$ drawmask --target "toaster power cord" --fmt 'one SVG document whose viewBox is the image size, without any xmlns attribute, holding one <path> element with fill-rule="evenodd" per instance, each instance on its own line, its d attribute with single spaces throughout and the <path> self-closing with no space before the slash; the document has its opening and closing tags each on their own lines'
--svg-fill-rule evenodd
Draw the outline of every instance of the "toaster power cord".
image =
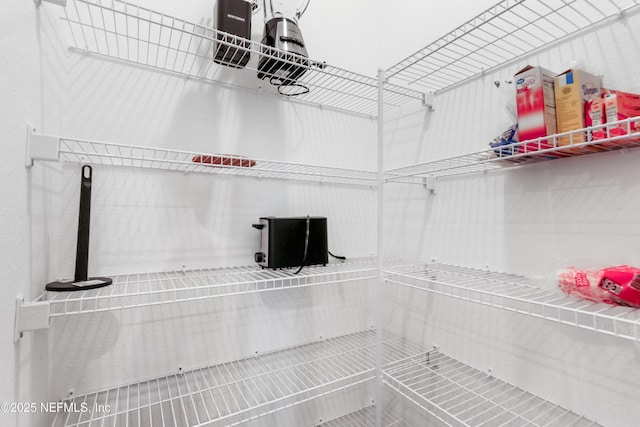
<svg viewBox="0 0 640 427">
<path fill-rule="evenodd" d="M 308 256 L 308 249 L 310 230 L 310 217 L 311 216 L 307 215 L 306 224 L 305 245 L 302 263 L 298 269 L 294 274 L 298 275 L 303 268 Z M 346 260 L 346 256 L 335 255 L 328 250 L 328 254 L 334 258 L 341 260 Z"/>
<path fill-rule="evenodd" d="M 302 270 L 307 259 L 308 252 L 308 248 L 310 229 L 310 217 L 311 216 L 307 215 L 306 224 L 306 231 L 305 242 L 304 253 L 302 263 L 298 269 L 294 274 L 298 274 Z"/>
</svg>

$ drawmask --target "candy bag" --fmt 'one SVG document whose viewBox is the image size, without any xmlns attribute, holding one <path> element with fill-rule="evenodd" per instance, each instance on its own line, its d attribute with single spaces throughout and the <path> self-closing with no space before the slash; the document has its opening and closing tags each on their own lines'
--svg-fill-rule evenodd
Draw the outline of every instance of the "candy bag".
<svg viewBox="0 0 640 427">
<path fill-rule="evenodd" d="M 597 270 L 588 270 L 572 268 L 561 271 L 558 275 L 558 285 L 566 294 L 578 296 L 591 301 L 634 307 L 640 307 L 640 269 L 624 265 Z"/>
</svg>

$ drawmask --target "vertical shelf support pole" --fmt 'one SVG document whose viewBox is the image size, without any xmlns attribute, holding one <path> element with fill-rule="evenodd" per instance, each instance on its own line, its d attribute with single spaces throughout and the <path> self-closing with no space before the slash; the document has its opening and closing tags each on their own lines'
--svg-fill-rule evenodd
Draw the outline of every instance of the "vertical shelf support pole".
<svg viewBox="0 0 640 427">
<path fill-rule="evenodd" d="M 383 240 L 384 234 L 383 225 L 384 203 L 383 197 L 384 195 L 383 140 L 384 122 L 383 112 L 384 98 L 384 83 L 385 77 L 383 69 L 378 69 L 378 142 L 377 153 L 378 157 L 377 196 L 377 275 L 378 277 L 376 313 L 376 383 L 375 392 L 376 396 L 375 409 L 375 427 L 382 427 L 382 393 L 383 383 L 382 379 L 383 349 L 382 331 L 383 323 L 383 292 L 384 288 L 383 265 Z"/>
</svg>

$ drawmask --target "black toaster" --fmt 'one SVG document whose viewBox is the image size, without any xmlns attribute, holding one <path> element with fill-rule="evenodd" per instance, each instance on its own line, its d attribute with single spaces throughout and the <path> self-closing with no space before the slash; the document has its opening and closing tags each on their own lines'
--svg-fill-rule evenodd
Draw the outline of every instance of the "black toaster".
<svg viewBox="0 0 640 427">
<path fill-rule="evenodd" d="M 328 261 L 327 217 L 308 217 L 261 217 L 258 224 L 253 224 L 254 228 L 260 230 L 260 250 L 254 256 L 256 263 L 267 268 L 287 268 L 314 265 L 326 265 Z"/>
</svg>

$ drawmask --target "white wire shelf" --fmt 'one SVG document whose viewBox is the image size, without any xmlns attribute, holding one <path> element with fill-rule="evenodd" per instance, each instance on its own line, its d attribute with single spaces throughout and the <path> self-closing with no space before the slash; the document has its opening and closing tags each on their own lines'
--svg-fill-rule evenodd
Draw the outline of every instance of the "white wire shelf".
<svg viewBox="0 0 640 427">
<path fill-rule="evenodd" d="M 378 82 L 376 78 L 369 77 L 276 49 L 208 27 L 190 22 L 133 4 L 117 0 L 69 0 L 63 19 L 69 24 L 73 47 L 83 52 L 143 66 L 193 79 L 258 90 L 263 86 L 267 87 L 271 77 L 278 78 L 278 70 L 304 72 L 296 81 L 297 85 L 281 86 L 286 93 L 297 92 L 303 86 L 309 89 L 308 93 L 294 96 L 296 101 L 325 106 L 368 116 L 378 116 Z M 386 84 L 387 91 L 384 101 L 384 109 L 396 107 L 408 102 L 424 101 L 424 94 L 419 92 L 391 84 Z M 229 46 L 236 54 L 227 54 L 226 60 L 232 61 L 231 55 L 250 58 L 244 69 L 233 69 L 235 76 L 229 77 L 227 71 L 232 69 L 214 62 L 213 57 Z M 265 80 L 257 79 L 259 57 L 281 65 L 277 67 L 263 69 Z"/>
<path fill-rule="evenodd" d="M 375 427 L 375 406 L 370 406 L 360 410 L 347 414 L 338 418 L 321 423 L 318 427 Z M 382 427 L 411 427 L 391 410 L 384 410 L 382 416 Z"/>
<path fill-rule="evenodd" d="M 472 153 L 414 165 L 387 170 L 385 174 L 387 182 L 398 182 L 418 184 L 424 184 L 426 177 L 442 177 L 465 174 L 469 174 L 526 165 L 538 162 L 633 148 L 640 146 L 640 116 L 591 127 L 507 145 L 503 145 Z M 589 135 L 601 135 L 601 138 L 587 141 Z"/>
<path fill-rule="evenodd" d="M 520 276 L 441 264 L 423 264 L 385 269 L 385 282 L 401 285 L 462 300 L 481 304 L 527 315 L 633 341 L 640 341 L 640 309 L 591 302 L 566 295 L 559 290 L 543 290 L 533 285 L 529 279 Z"/>
<path fill-rule="evenodd" d="M 193 270 L 127 274 L 112 276 L 113 284 L 102 288 L 70 292 L 56 292 L 46 291 L 33 302 L 36 303 L 48 302 L 50 318 L 65 316 L 144 307 L 249 294 L 254 293 L 326 285 L 337 283 L 350 283 L 376 278 L 376 264 L 370 257 L 339 262 L 331 262 L 326 266 L 307 266 L 299 274 L 295 274 L 295 269 L 263 269 L 258 266 L 200 269 Z"/>
<path fill-rule="evenodd" d="M 390 81 L 430 92 L 438 92 L 454 86 L 504 64 L 515 61 L 524 56 L 615 17 L 621 17 L 639 5 L 639 0 L 565 0 L 561 1 L 539 0 L 503 0 L 432 43 L 419 50 L 386 70 L 386 76 Z"/>
<path fill-rule="evenodd" d="M 87 427 L 118 426 L 141 427 L 164 426 L 180 427 L 195 426 L 233 426 L 294 405 L 375 379 L 376 351 L 376 331 L 371 330 L 315 342 L 236 361 L 193 370 L 182 374 L 170 375 L 78 396 L 65 402 L 71 407 L 110 408 L 102 411 L 58 412 L 52 427 Z M 396 337 L 386 334 L 383 338 L 384 360 L 386 364 L 420 354 L 420 349 Z"/>
<path fill-rule="evenodd" d="M 259 159 L 227 154 L 211 154 L 152 147 L 139 146 L 36 134 L 32 131 L 29 136 L 26 164 L 30 165 L 36 160 L 62 161 L 72 163 L 165 170 L 186 173 L 195 173 L 249 177 L 264 179 L 289 180 L 373 187 L 377 186 L 377 172 L 371 171 Z"/>
<path fill-rule="evenodd" d="M 436 417 L 449 426 L 480 427 L 516 426 L 575 427 L 602 426 L 597 423 L 533 394 L 498 379 L 486 373 L 473 368 L 434 350 L 411 360 L 398 363 L 384 370 L 383 375 L 383 382 L 430 414 Z"/>
</svg>

